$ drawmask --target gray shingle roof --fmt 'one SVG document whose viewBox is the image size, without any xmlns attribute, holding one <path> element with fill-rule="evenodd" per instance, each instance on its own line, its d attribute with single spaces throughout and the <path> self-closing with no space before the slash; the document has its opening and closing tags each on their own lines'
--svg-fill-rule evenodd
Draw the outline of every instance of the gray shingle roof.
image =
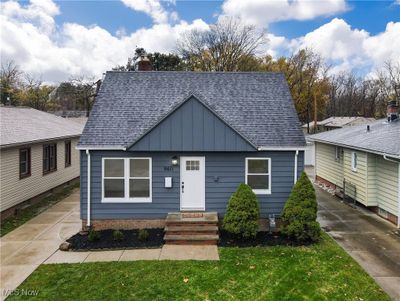
<svg viewBox="0 0 400 301">
<path fill-rule="evenodd" d="M 72 121 L 41 111 L 25 107 L 6 107 L 0 106 L 0 123 L 1 127 L 0 136 L 0 145 L 2 148 L 7 147 L 35 142 L 67 137 L 79 136 L 82 132 L 84 124 Z"/>
<path fill-rule="evenodd" d="M 234 129 L 256 146 L 272 147 L 305 146 L 305 141 L 288 87 L 283 74 L 277 73 L 182 72 L 113 72 L 107 72 L 102 84 L 90 116 L 80 140 L 80 147 L 99 147 L 104 146 L 127 147 L 136 141 L 153 126 L 167 115 L 175 107 L 192 95 L 196 96 L 213 110 Z"/>
<path fill-rule="evenodd" d="M 370 131 L 366 132 L 367 125 L 354 126 L 330 131 L 308 136 L 308 140 L 317 141 L 346 146 L 364 150 L 376 153 L 380 153 L 400 157 L 400 121 L 388 123 L 384 118 L 370 124 Z"/>
</svg>

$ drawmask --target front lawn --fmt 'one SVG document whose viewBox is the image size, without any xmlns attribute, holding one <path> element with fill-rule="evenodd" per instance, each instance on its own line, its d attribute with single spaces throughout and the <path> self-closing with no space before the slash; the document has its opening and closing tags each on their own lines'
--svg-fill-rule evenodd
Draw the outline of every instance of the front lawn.
<svg viewBox="0 0 400 301">
<path fill-rule="evenodd" d="M 11 296 L 8 300 L 124 300 L 328 300 L 391 300 L 366 273 L 332 240 L 325 234 L 321 243 L 305 247 L 286 247 L 220 248 L 220 262 L 182 261 L 148 261 L 41 265 L 18 289 L 39 290 L 38 296 L 34 297 Z"/>
</svg>

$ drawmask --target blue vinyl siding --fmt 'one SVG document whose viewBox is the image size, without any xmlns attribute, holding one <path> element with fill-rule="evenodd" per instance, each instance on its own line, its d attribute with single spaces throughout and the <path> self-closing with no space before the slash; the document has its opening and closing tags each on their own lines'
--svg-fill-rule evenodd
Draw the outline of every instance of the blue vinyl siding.
<svg viewBox="0 0 400 301">
<path fill-rule="evenodd" d="M 245 153 L 229 152 L 149 152 L 97 151 L 91 151 L 91 219 L 139 219 L 164 218 L 168 212 L 175 212 L 180 210 L 180 192 L 179 188 L 180 178 L 180 167 L 176 166 L 171 170 L 165 170 L 164 167 L 170 167 L 172 156 L 205 156 L 205 171 L 206 211 L 216 211 L 221 215 L 225 214 L 226 205 L 231 194 L 235 191 L 239 184 L 245 182 L 245 157 L 269 157 L 272 161 L 272 195 L 258 195 L 261 206 L 261 216 L 266 217 L 270 214 L 280 214 L 286 200 L 292 188 L 294 180 L 294 163 L 295 151 L 249 152 Z M 101 171 L 102 157 L 152 157 L 152 184 L 153 194 L 152 203 L 101 203 Z M 87 158 L 85 152 L 81 151 L 81 218 L 86 219 L 87 209 Z M 304 152 L 300 151 L 298 158 L 298 176 L 303 170 Z M 173 177 L 173 188 L 168 189 L 164 188 L 164 177 Z"/>
<path fill-rule="evenodd" d="M 129 149 L 132 151 L 257 151 L 254 147 L 200 102 L 196 99 L 192 97 L 137 142 Z"/>
</svg>

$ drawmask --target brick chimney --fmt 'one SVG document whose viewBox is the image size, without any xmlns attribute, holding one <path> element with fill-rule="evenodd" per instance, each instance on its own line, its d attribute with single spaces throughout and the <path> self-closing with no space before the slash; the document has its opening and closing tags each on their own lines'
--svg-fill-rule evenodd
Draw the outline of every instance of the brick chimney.
<svg viewBox="0 0 400 301">
<path fill-rule="evenodd" d="M 140 58 L 140 59 L 137 64 L 137 70 L 140 71 L 152 71 L 152 65 L 150 61 L 146 55 L 142 55 Z"/>
<path fill-rule="evenodd" d="M 399 105 L 397 101 L 396 100 L 392 100 L 388 102 L 387 111 L 387 116 L 388 122 L 391 122 L 395 121 L 399 119 Z"/>
</svg>

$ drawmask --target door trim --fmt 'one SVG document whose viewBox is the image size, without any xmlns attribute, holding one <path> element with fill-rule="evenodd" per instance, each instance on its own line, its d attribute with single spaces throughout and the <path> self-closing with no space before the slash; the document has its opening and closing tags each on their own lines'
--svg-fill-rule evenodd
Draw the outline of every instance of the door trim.
<svg viewBox="0 0 400 301">
<path fill-rule="evenodd" d="M 180 179 L 179 183 L 180 201 L 180 211 L 205 211 L 205 187 L 206 183 L 205 178 L 205 156 L 182 156 L 178 159 L 180 160 L 179 165 L 180 163 Z M 195 160 L 198 159 L 201 161 L 200 163 L 203 168 L 201 168 L 201 172 L 204 183 L 204 188 L 203 203 L 202 201 L 203 206 L 201 207 L 192 208 L 182 207 L 182 193 L 181 186 L 182 180 L 183 170 L 186 166 L 187 165 L 182 163 L 184 163 L 184 159 L 191 159 Z"/>
</svg>

